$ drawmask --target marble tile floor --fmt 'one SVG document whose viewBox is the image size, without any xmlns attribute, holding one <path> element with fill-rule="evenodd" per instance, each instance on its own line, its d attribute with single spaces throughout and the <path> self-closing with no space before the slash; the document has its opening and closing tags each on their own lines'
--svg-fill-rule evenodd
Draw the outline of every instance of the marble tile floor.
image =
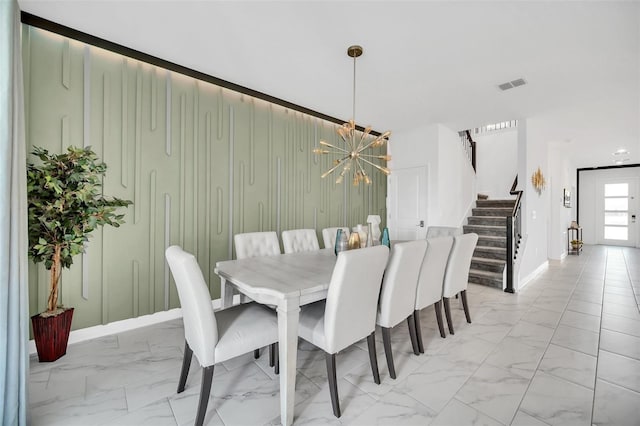
<svg viewBox="0 0 640 426">
<path fill-rule="evenodd" d="M 382 385 L 373 384 L 364 340 L 339 354 L 337 359 L 342 418 L 332 416 L 323 354 L 302 341 L 299 346 L 295 424 L 415 425 L 640 425 L 640 249 L 585 245 L 583 254 L 553 263 L 515 296 L 482 286 L 470 285 L 468 292 L 473 324 L 467 324 L 458 302 L 452 303 L 456 333 L 440 339 L 431 307 L 421 314 L 426 354 L 413 356 L 405 322 L 392 331 L 397 380 L 389 378 L 379 331 L 377 348 Z M 184 394 L 175 394 L 183 350 L 182 321 L 176 320 L 69 346 L 67 355 L 56 362 L 39 364 L 33 356 L 30 365 L 30 421 L 32 425 L 193 425 L 198 397 L 201 371 L 194 360 Z M 279 425 L 279 383 L 264 354 L 256 361 L 251 353 L 216 366 L 206 425 Z"/>
</svg>

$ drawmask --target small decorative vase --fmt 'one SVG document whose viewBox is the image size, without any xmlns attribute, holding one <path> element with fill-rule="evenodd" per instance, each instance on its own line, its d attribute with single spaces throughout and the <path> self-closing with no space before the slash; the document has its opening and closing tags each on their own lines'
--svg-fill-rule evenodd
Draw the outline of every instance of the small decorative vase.
<svg viewBox="0 0 640 426">
<path fill-rule="evenodd" d="M 337 232 L 335 246 L 335 250 L 336 256 L 339 252 L 343 251 L 348 250 L 348 239 L 346 234 L 342 229 L 338 229 Z"/>
<path fill-rule="evenodd" d="M 367 222 L 369 225 L 369 229 L 373 239 L 374 240 L 379 242 L 380 241 L 381 233 L 380 227 L 381 219 L 379 215 L 369 215 L 367 218 Z"/>
<path fill-rule="evenodd" d="M 350 236 L 348 242 L 348 250 L 360 248 L 360 237 L 358 232 L 353 232 Z"/>
<path fill-rule="evenodd" d="M 383 230 L 382 235 L 382 244 L 387 246 L 390 250 L 390 245 L 391 245 L 390 241 L 389 232 L 387 227 L 386 226 Z"/>
<path fill-rule="evenodd" d="M 342 234 L 342 229 L 337 229 L 336 238 L 335 237 L 334 248 L 334 252 L 336 256 L 339 252 L 339 246 Z"/>
</svg>

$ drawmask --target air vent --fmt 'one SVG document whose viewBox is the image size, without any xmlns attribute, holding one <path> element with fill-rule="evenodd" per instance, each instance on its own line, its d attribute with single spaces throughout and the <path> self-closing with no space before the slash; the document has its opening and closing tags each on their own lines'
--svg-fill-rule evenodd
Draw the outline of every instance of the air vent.
<svg viewBox="0 0 640 426">
<path fill-rule="evenodd" d="M 526 81 L 522 78 L 518 78 L 520 79 L 516 79 L 509 82 L 503 83 L 498 85 L 498 88 L 503 91 L 511 89 L 517 87 L 522 86 L 526 84 Z"/>
</svg>

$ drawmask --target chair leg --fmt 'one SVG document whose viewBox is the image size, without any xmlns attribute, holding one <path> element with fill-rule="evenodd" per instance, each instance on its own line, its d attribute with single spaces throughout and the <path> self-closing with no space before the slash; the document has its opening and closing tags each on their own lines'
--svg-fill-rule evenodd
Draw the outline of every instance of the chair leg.
<svg viewBox="0 0 640 426">
<path fill-rule="evenodd" d="M 367 338 L 368 348 L 372 373 L 374 378 L 374 382 L 379 385 L 381 383 L 380 378 L 377 361 L 377 357 L 375 343 L 375 330 Z"/>
<path fill-rule="evenodd" d="M 187 342 L 185 340 L 185 344 L 183 360 L 177 391 L 177 393 L 183 392 L 185 387 L 188 374 L 192 358 L 192 351 Z"/>
<path fill-rule="evenodd" d="M 441 301 L 437 301 L 434 305 L 438 327 L 439 327 L 440 334 L 442 338 L 446 338 L 443 321 L 442 314 L 442 310 Z"/>
<path fill-rule="evenodd" d="M 382 331 L 383 343 L 385 352 L 386 360 L 390 376 L 392 379 L 396 379 L 396 374 L 395 370 L 390 338 L 390 328 L 382 327 Z"/>
<path fill-rule="evenodd" d="M 255 349 L 254 352 L 254 359 L 258 359 L 260 356 L 260 349 Z"/>
<path fill-rule="evenodd" d="M 269 347 L 269 365 L 270 367 L 274 367 L 275 366 L 274 347 L 275 346 L 271 345 Z"/>
<path fill-rule="evenodd" d="M 416 326 L 415 321 L 413 317 L 413 313 L 407 317 L 407 322 L 409 330 L 411 343 L 412 343 L 412 348 L 415 355 L 419 355 L 420 354 L 419 347 L 417 341 L 417 337 Z"/>
<path fill-rule="evenodd" d="M 271 345 L 273 349 L 272 348 L 274 355 L 274 372 L 277 376 L 279 373 L 279 343 L 277 342 Z"/>
<path fill-rule="evenodd" d="M 471 323 L 471 320 L 468 306 L 466 294 L 466 290 L 462 290 L 460 294 L 466 319 L 467 323 Z"/>
<path fill-rule="evenodd" d="M 335 354 L 325 353 L 327 372 L 329 384 L 329 388 L 333 411 L 334 415 L 339 418 L 341 415 L 338 393 L 337 384 L 336 373 Z"/>
<path fill-rule="evenodd" d="M 203 368 L 202 380 L 200 396 L 199 401 L 197 414 L 195 424 L 197 426 L 201 426 L 203 425 L 209 398 L 212 382 L 214 370 L 214 366 L 212 365 Z"/>
<path fill-rule="evenodd" d="M 424 353 L 424 347 L 422 337 L 420 321 L 419 314 L 420 310 L 414 310 L 413 316 L 415 325 L 416 333 L 416 338 L 418 346 L 419 353 Z M 415 349 L 414 352 L 415 354 Z"/>
<path fill-rule="evenodd" d="M 447 322 L 450 334 L 454 336 L 454 331 L 451 317 L 450 308 L 449 298 L 444 297 L 446 298 L 443 298 L 444 304 L 444 309 Z"/>
</svg>

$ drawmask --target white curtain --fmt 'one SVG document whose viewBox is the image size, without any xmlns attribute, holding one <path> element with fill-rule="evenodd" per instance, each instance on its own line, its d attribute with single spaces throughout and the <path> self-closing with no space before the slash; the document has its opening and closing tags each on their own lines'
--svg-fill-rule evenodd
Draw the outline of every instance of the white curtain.
<svg viewBox="0 0 640 426">
<path fill-rule="evenodd" d="M 26 168 L 26 150 L 24 126 L 24 113 L 20 11 L 17 0 L 0 0 L 0 420 L 3 425 L 26 425 L 28 406 L 27 390 L 28 376 L 28 326 L 27 235 Z"/>
</svg>

